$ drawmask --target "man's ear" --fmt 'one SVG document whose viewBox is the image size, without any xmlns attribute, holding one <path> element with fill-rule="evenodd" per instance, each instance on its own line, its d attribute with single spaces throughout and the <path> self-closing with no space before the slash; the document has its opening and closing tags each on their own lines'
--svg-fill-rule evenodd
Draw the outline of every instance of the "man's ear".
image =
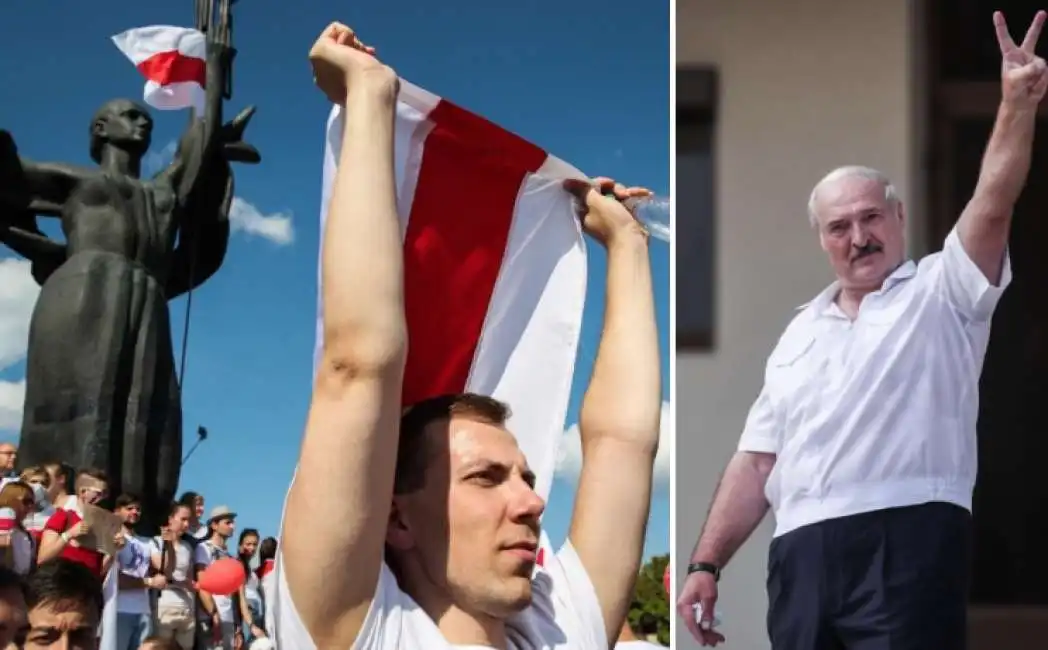
<svg viewBox="0 0 1048 650">
<path fill-rule="evenodd" d="M 390 511 L 386 534 L 386 544 L 392 548 L 398 550 L 408 550 L 414 547 L 414 539 L 409 525 L 404 516 L 404 511 L 396 498 L 394 498 Z"/>
</svg>

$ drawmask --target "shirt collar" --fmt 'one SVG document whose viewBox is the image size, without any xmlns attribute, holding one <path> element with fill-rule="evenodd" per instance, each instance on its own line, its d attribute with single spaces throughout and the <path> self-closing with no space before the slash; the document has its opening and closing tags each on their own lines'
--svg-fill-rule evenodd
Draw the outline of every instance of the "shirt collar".
<svg viewBox="0 0 1048 650">
<path fill-rule="evenodd" d="M 812 300 L 797 307 L 797 311 L 801 311 L 811 307 L 817 316 L 822 316 L 837 309 L 835 300 L 840 290 L 840 282 L 834 281 Z M 917 266 L 913 260 L 907 260 L 899 266 L 885 279 L 877 293 L 886 293 L 899 284 L 910 279 L 916 274 Z"/>
</svg>

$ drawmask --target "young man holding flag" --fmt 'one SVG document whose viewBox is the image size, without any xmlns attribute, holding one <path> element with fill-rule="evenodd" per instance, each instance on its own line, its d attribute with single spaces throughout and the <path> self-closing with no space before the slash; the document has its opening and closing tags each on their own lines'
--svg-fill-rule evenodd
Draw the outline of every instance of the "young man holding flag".
<svg viewBox="0 0 1048 650">
<path fill-rule="evenodd" d="M 620 632 L 640 562 L 660 420 L 660 369 L 646 232 L 618 200 L 647 196 L 647 190 L 627 189 L 608 180 L 564 182 L 581 207 L 583 227 L 608 251 L 607 308 L 602 340 L 580 418 L 584 462 L 568 541 L 561 550 L 540 560 L 539 521 L 545 502 L 534 489 L 536 477 L 507 426 L 507 406 L 491 398 L 467 393 L 424 399 L 402 412 L 408 337 L 403 246 L 394 169 L 394 134 L 399 79 L 345 25 L 332 24 L 310 51 L 317 84 L 334 103 L 344 105 L 345 121 L 322 249 L 323 346 L 297 474 L 289 494 L 278 561 L 271 636 L 281 650 L 364 648 L 439 648 L 465 645 L 498 648 L 609 648 Z"/>
</svg>

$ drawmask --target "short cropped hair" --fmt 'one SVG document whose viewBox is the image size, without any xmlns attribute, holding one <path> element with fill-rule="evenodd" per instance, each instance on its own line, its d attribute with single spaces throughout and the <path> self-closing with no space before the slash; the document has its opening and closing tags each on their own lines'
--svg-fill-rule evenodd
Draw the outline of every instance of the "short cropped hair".
<svg viewBox="0 0 1048 650">
<path fill-rule="evenodd" d="M 114 505 L 114 509 L 126 508 L 132 505 L 142 506 L 142 499 L 136 495 L 129 493 L 121 493 L 116 499 Z"/>
<path fill-rule="evenodd" d="M 86 605 L 96 614 L 100 616 L 103 608 L 102 582 L 94 573 L 83 564 L 63 558 L 57 558 L 40 564 L 28 577 L 26 581 L 25 595 L 27 610 L 46 604 L 56 611 L 62 612 L 75 610 L 80 607 Z"/>
<path fill-rule="evenodd" d="M 107 474 L 102 469 L 89 467 L 77 470 L 76 475 L 76 479 L 74 485 L 75 489 L 78 491 L 82 488 L 84 483 L 90 484 L 97 481 L 108 484 L 109 480 Z M 88 479 L 86 482 L 84 479 Z"/>
<path fill-rule="evenodd" d="M 394 495 L 400 495 L 415 492 L 424 486 L 425 472 L 431 456 L 431 446 L 427 441 L 425 433 L 430 424 L 449 420 L 456 415 L 496 426 L 504 426 L 511 414 L 509 406 L 494 398 L 472 393 L 456 393 L 429 398 L 405 408 L 400 421 L 400 434 L 395 474 Z"/>
</svg>

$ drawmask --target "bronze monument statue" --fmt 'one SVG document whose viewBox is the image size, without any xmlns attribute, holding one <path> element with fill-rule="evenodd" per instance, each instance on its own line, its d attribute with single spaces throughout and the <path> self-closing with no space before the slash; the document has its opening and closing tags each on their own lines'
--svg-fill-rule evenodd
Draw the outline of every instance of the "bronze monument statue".
<svg viewBox="0 0 1048 650">
<path fill-rule="evenodd" d="M 193 113 L 171 164 L 148 181 L 140 178 L 142 159 L 150 147 L 153 121 L 145 107 L 131 100 L 112 100 L 99 109 L 90 125 L 90 154 L 97 167 L 34 162 L 18 157 L 12 136 L 0 130 L 0 242 L 31 262 L 32 276 L 42 288 L 31 318 L 27 361 L 25 406 L 19 453 L 20 467 L 51 461 L 104 469 L 110 477 L 110 495 L 129 491 L 143 498 L 143 529 L 154 529 L 163 519 L 178 486 L 182 443 L 181 388 L 174 357 L 168 301 L 201 286 L 224 262 L 230 231 L 228 216 L 234 192 L 230 162 L 258 163 L 261 156 L 242 136 L 255 109 L 248 108 L 223 125 L 222 106 L 228 96 L 233 53 L 228 0 L 222 0 L 217 25 L 210 26 L 215 7 L 205 0 L 197 5 L 197 27 L 207 34 L 206 105 L 203 116 Z M 39 230 L 36 217 L 59 217 L 66 242 L 52 241 Z"/>
</svg>

